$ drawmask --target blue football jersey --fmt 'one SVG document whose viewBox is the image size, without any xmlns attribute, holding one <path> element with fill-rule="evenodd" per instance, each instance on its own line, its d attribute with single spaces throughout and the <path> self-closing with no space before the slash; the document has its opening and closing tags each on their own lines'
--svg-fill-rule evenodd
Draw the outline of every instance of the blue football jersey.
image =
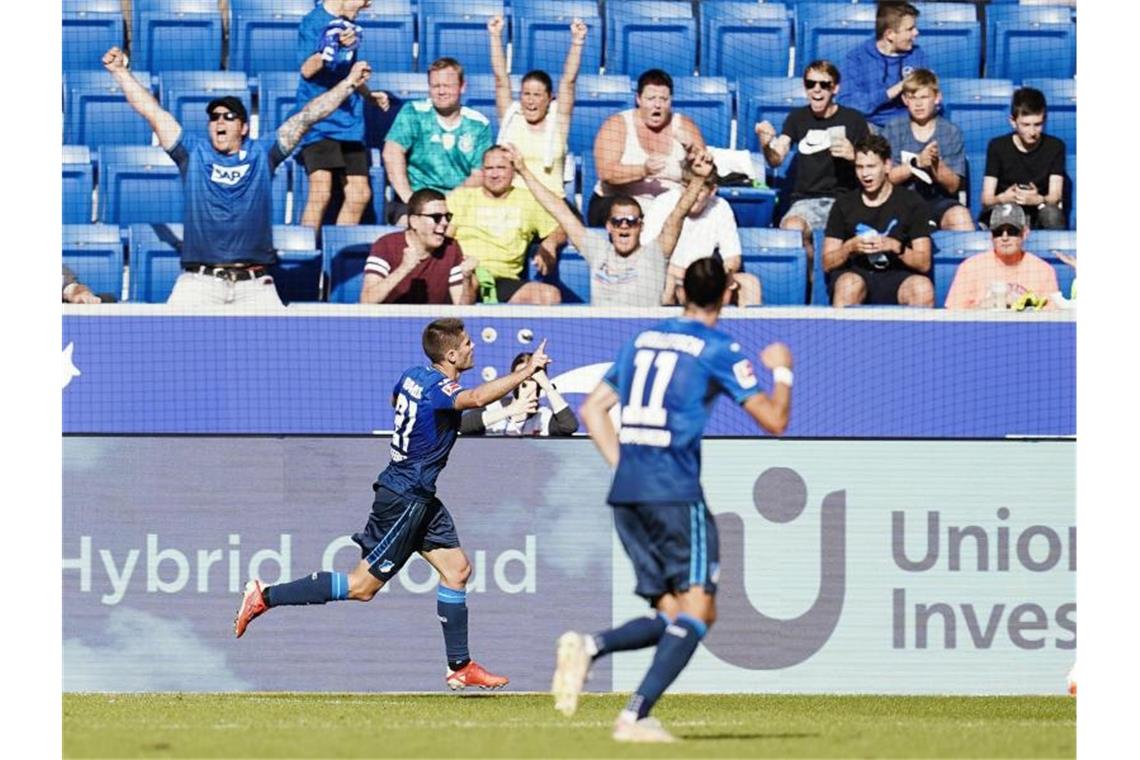
<svg viewBox="0 0 1140 760">
<path fill-rule="evenodd" d="M 704 498 L 700 483 L 700 442 L 715 397 L 722 392 L 741 404 L 760 390 L 751 363 L 731 336 L 693 319 L 674 317 L 638 334 L 623 347 L 604 379 L 620 395 L 620 457 L 608 500 L 610 504 L 651 503 L 690 504 Z"/>
<path fill-rule="evenodd" d="M 420 366 L 406 370 L 393 389 L 395 415 L 390 450 L 391 461 L 378 477 L 378 484 L 397 493 L 409 493 L 425 497 L 435 495 L 437 477 L 446 464 L 460 427 L 461 412 L 455 409 L 455 399 L 462 389 L 460 383 L 449 378 L 436 368 Z"/>
</svg>

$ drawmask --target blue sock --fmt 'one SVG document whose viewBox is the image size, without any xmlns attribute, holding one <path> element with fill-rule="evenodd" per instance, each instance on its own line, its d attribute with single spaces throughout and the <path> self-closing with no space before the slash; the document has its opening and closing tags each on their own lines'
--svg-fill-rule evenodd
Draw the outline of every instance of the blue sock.
<svg viewBox="0 0 1140 760">
<path fill-rule="evenodd" d="M 316 572 L 309 575 L 290 582 L 269 586 L 262 590 L 267 606 L 281 606 L 319 604 L 348 598 L 348 580 L 346 573 Z"/>
<path fill-rule="evenodd" d="M 657 612 L 652 615 L 647 615 L 630 620 L 618 627 L 594 635 L 594 641 L 598 649 L 595 659 L 613 652 L 634 650 L 652 646 L 658 643 L 668 624 L 668 619 L 663 613 Z"/>
<path fill-rule="evenodd" d="M 448 588 L 440 585 L 437 588 L 437 613 L 443 629 L 448 666 L 450 670 L 455 671 L 465 666 L 470 660 L 468 648 L 468 609 L 466 603 L 466 591 Z"/>
<path fill-rule="evenodd" d="M 682 671 L 691 658 L 701 640 L 707 632 L 707 627 L 703 621 L 683 613 L 677 616 L 676 621 L 669 625 L 661 637 L 651 666 L 637 690 L 631 697 L 626 709 L 636 713 L 638 719 L 646 717 L 656 702 Z"/>
</svg>

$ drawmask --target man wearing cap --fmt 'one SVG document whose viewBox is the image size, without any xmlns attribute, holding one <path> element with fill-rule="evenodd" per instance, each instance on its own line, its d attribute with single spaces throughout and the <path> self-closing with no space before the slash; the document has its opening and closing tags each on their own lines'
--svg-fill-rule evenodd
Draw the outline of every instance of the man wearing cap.
<svg viewBox="0 0 1140 760">
<path fill-rule="evenodd" d="M 159 143 L 179 167 L 184 182 L 184 236 L 181 252 L 182 271 L 167 302 L 176 305 L 202 306 L 238 303 L 280 308 L 282 304 L 267 269 L 276 263 L 271 220 L 271 182 L 273 172 L 298 145 L 303 135 L 315 123 L 328 115 L 370 77 L 371 70 L 366 62 L 357 62 L 341 84 L 307 103 L 271 135 L 249 140 L 249 116 L 240 98 L 229 96 L 211 100 L 206 109 L 209 119 L 207 137 L 187 132 L 128 71 L 126 57 L 118 47 L 111 47 L 101 61 L 120 86 L 129 104 L 151 124 Z"/>
<path fill-rule="evenodd" d="M 1028 217 L 1021 206 L 1015 203 L 1004 203 L 993 208 L 991 215 L 992 250 L 969 257 L 958 266 L 945 303 L 947 309 L 1012 309 L 1023 310 L 1055 309 L 1058 305 L 1048 298 L 1059 290 L 1056 274 L 1051 264 L 1022 248 L 1030 232 Z"/>
</svg>

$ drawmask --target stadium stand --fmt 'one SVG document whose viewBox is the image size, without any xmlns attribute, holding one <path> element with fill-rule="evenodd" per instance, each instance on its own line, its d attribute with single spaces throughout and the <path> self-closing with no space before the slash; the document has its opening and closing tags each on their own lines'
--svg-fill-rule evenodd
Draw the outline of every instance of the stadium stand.
<svg viewBox="0 0 1140 760">
<path fill-rule="evenodd" d="M 798 68 L 815 59 L 827 59 L 841 66 L 848 52 L 868 39 L 874 37 L 876 8 L 874 3 L 858 3 L 799 2 L 795 7 L 796 29 L 796 59 Z"/>
<path fill-rule="evenodd" d="M 737 0 L 728 2 L 705 2 L 700 5 L 701 36 L 700 45 L 700 71 L 702 76 L 722 76 L 733 80 L 745 77 L 764 76 L 786 76 L 788 72 L 788 55 L 791 44 L 791 24 L 786 7 L 780 3 L 743 3 Z"/>
<path fill-rule="evenodd" d="M 1013 81 L 1006 79 L 939 79 L 943 98 L 943 113 L 962 130 L 966 153 L 979 152 L 984 153 L 990 140 L 1011 131 L 1009 121 L 1010 103 L 1015 87 Z"/>
<path fill-rule="evenodd" d="M 295 69 L 288 71 L 263 71 L 257 75 L 255 88 L 258 101 L 258 136 L 264 136 L 276 130 L 293 112 L 297 108 L 296 91 L 299 74 Z"/>
<path fill-rule="evenodd" d="M 231 0 L 232 23 L 230 27 L 229 50 L 229 71 L 242 71 L 251 76 L 260 71 L 274 71 L 296 69 L 297 28 L 301 20 L 314 6 L 312 0 Z"/>
<path fill-rule="evenodd" d="M 108 73 L 101 69 L 97 71 L 75 70 L 64 72 L 64 116 L 63 143 L 93 147 L 114 145 L 148 145 L 152 143 L 153 133 L 150 127 L 127 102 L 120 87 Z M 133 71 L 133 77 L 153 91 L 151 75 L 145 71 Z"/>
<path fill-rule="evenodd" d="M 114 224 L 177 222 L 182 221 L 184 201 L 182 181 L 178 170 L 173 161 L 161 147 L 105 146 L 100 148 L 98 160 L 99 192 L 99 222 Z"/>
<path fill-rule="evenodd" d="M 62 64 L 64 73 L 82 70 L 102 70 L 101 58 L 105 51 L 112 46 L 124 47 L 124 21 L 120 0 L 63 0 L 62 13 Z"/>
<path fill-rule="evenodd" d="M 442 56 L 458 59 L 468 74 L 492 72 L 486 28 L 487 21 L 494 16 L 502 15 L 509 26 L 509 19 L 502 0 L 466 0 L 459 4 L 452 0 L 418 0 L 419 46 L 419 70 L 426 71 L 431 62 Z"/>
<path fill-rule="evenodd" d="M 937 73 L 940 78 L 963 78 L 980 76 L 982 68 L 982 26 L 978 20 L 975 4 L 966 2 L 925 2 L 913 4 L 921 11 L 917 21 L 920 33 L 918 43 L 925 53 L 928 67 Z"/>
<path fill-rule="evenodd" d="M 986 32 L 987 38 L 986 77 L 1018 79 L 1046 77 L 1071 77 L 1076 75 L 1076 26 L 1071 8 L 1060 6 L 1032 6 L 999 4 L 986 7 Z"/>
<path fill-rule="evenodd" d="M 209 124 L 205 109 L 208 103 L 215 98 L 234 96 L 240 99 L 252 113 L 250 102 L 250 84 L 245 74 L 239 71 L 169 71 L 158 75 L 159 100 L 165 110 L 171 113 L 187 132 L 205 135 Z"/>
<path fill-rule="evenodd" d="M 131 224 L 128 230 L 128 241 L 131 265 L 129 288 L 129 300 L 138 303 L 165 303 L 182 269 L 181 265 L 180 250 L 184 226 L 180 223 L 167 224 Z"/>
<path fill-rule="evenodd" d="M 1044 95 L 1047 103 L 1047 121 L 1045 127 L 1046 133 L 1053 135 L 1064 141 L 1070 151 L 1075 150 L 1077 131 L 1076 87 L 1076 79 L 1032 78 L 1023 80 L 1022 86 L 1039 89 Z"/>
<path fill-rule="evenodd" d="M 383 235 L 403 229 L 398 227 L 375 225 L 359 225 L 355 226 L 326 226 L 322 231 L 323 266 L 329 285 L 328 300 L 333 303 L 358 303 L 363 281 L 363 269 L 373 242 Z"/>
<path fill-rule="evenodd" d="M 605 17 L 606 37 L 605 66 L 608 74 L 624 74 L 635 78 L 647 69 L 660 68 L 675 76 L 687 76 L 692 74 L 696 65 L 698 37 L 697 22 L 693 16 L 691 3 L 672 0 L 630 0 L 626 2 L 611 2 L 606 4 Z"/>
<path fill-rule="evenodd" d="M 278 264 L 271 270 L 280 298 L 287 304 L 291 302 L 320 301 L 322 296 L 323 252 L 316 246 L 316 231 L 308 227 L 273 225 L 273 242 L 277 250 Z"/>
<path fill-rule="evenodd" d="M 597 74 L 601 67 L 602 55 L 602 23 L 598 11 L 598 4 L 592 0 L 564 0 L 555 4 L 545 0 L 512 0 L 511 7 L 513 26 L 512 70 L 520 74 L 536 69 L 544 70 L 556 80 L 561 72 L 568 42 L 567 30 L 573 18 L 581 18 L 590 29 L 582 53 L 581 73 Z"/>
<path fill-rule="evenodd" d="M 781 132 L 784 120 L 791 110 L 807 105 L 801 78 L 750 77 L 739 80 L 737 87 L 737 108 L 738 120 L 737 145 L 754 152 L 760 151 L 759 140 L 753 128 L 758 122 L 766 120 L 772 123 L 777 133 Z"/>
<path fill-rule="evenodd" d="M 94 185 L 94 172 L 91 153 L 87 146 L 64 145 L 63 152 L 62 178 L 63 182 L 62 199 L 62 220 L 64 224 L 89 224 L 92 220 L 92 193 Z"/>
<path fill-rule="evenodd" d="M 362 220 L 363 224 L 373 224 L 384 219 L 385 203 L 386 177 L 379 149 L 373 148 L 370 152 L 370 162 L 369 173 L 372 195 L 369 206 L 365 211 Z M 293 200 L 291 220 L 287 219 L 287 223 L 300 224 L 308 189 L 307 172 L 295 154 L 294 159 L 287 162 L 292 165 L 292 194 Z M 333 198 L 326 209 L 322 224 L 327 225 L 334 225 L 344 196 L 340 187 L 334 187 Z M 275 210 L 274 217 L 275 222 L 279 217 Z"/>
<path fill-rule="evenodd" d="M 216 0 L 145 0 L 135 3 L 133 12 L 132 65 L 155 71 L 219 69 L 221 65 L 223 34 L 223 20 Z"/>
<path fill-rule="evenodd" d="M 738 225 L 742 227 L 766 227 L 771 224 L 777 199 L 777 191 L 767 188 L 756 188 L 744 186 L 724 186 L 718 188 L 718 196 L 725 199 L 731 206 Z"/>
<path fill-rule="evenodd" d="M 690 118 L 696 123 L 709 146 L 724 147 L 731 147 L 731 134 L 733 110 L 733 97 L 729 88 L 728 80 L 723 77 L 705 76 L 687 76 L 673 78 L 674 86 L 672 100 L 673 110 Z"/>
<path fill-rule="evenodd" d="M 124 267 L 124 251 L 119 229 L 116 225 L 92 224 L 64 224 L 62 231 L 62 253 L 63 263 L 73 270 L 80 280 L 95 293 L 109 293 L 118 298 L 121 292 Z"/>
<path fill-rule="evenodd" d="M 803 305 L 807 285 L 808 268 L 807 257 L 799 231 L 765 228 L 751 228 L 741 227 L 739 231 L 742 249 L 743 270 L 758 277 L 761 281 L 764 305 Z"/>
<path fill-rule="evenodd" d="M 354 22 L 364 30 L 356 59 L 369 62 L 374 71 L 399 71 L 410 72 L 414 70 L 415 17 L 411 0 L 383 0 L 361 10 Z"/>
<path fill-rule="evenodd" d="M 575 107 L 569 133 L 568 142 L 569 151 L 577 155 L 582 155 L 593 150 L 594 138 L 607 118 L 615 112 L 632 107 L 634 103 L 633 84 L 629 77 L 609 75 L 580 75 L 577 82 Z"/>
</svg>

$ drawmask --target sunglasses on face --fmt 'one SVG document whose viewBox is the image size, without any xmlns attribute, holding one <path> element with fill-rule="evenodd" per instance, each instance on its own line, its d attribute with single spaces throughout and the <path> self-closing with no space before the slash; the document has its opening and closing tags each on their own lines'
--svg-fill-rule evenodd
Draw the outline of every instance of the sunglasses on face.
<svg viewBox="0 0 1140 760">
<path fill-rule="evenodd" d="M 1012 225 L 1002 225 L 1002 226 L 992 229 L 991 233 L 994 238 L 1001 238 L 1007 235 L 1011 237 L 1020 237 L 1021 230 L 1017 227 Z"/>
<path fill-rule="evenodd" d="M 834 82 L 827 80 L 820 80 L 808 79 L 804 78 L 804 86 L 806 90 L 814 90 L 817 86 L 825 90 L 830 91 L 834 86 Z"/>
<path fill-rule="evenodd" d="M 223 119 L 228 122 L 232 122 L 239 119 L 238 115 L 232 112 L 226 111 L 228 112 L 214 112 L 209 114 L 209 121 L 214 122 Z"/>
<path fill-rule="evenodd" d="M 411 214 L 414 216 L 418 216 L 432 219 L 433 225 L 438 225 L 445 221 L 448 222 L 452 221 L 453 215 L 450 211 L 443 213 L 435 213 L 429 214 L 421 213 Z"/>
<path fill-rule="evenodd" d="M 635 227 L 641 225 L 641 217 L 633 216 L 611 216 L 608 221 L 611 225 L 618 228 L 629 227 Z"/>
</svg>

